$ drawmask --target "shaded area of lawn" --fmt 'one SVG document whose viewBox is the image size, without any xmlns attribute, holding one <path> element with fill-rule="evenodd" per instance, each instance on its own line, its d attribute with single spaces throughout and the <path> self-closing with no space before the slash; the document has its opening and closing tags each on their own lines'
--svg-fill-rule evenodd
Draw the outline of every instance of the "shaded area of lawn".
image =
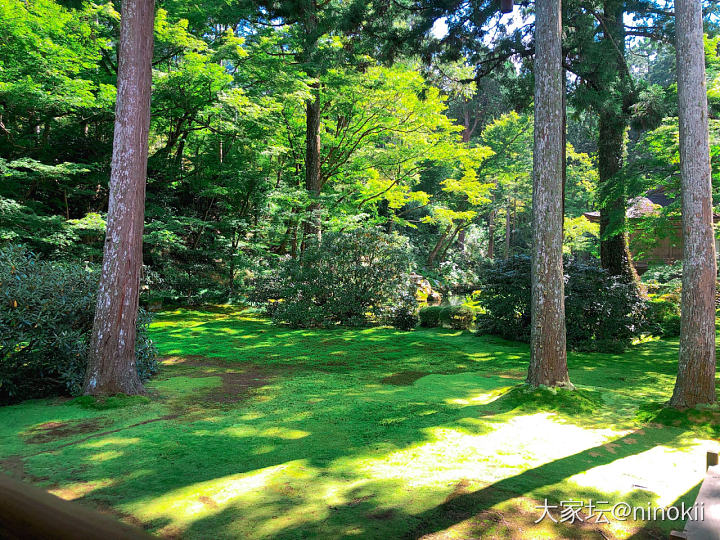
<svg viewBox="0 0 720 540">
<path fill-rule="evenodd" d="M 267 321 L 227 307 L 210 312 L 181 311 L 160 315 L 151 331 L 165 362 L 159 376 L 149 384 L 151 398 L 98 404 L 80 400 L 40 400 L 0 410 L 0 466 L 64 497 L 110 511 L 163 536 L 268 538 L 341 537 L 383 538 L 432 536 L 555 537 L 601 538 L 600 525 L 536 523 L 539 501 L 584 500 L 624 501 L 642 506 L 691 500 L 703 475 L 704 451 L 710 444 L 699 431 L 684 426 L 642 425 L 635 417 L 641 403 L 667 399 L 672 389 L 676 365 L 677 343 L 647 342 L 622 355 L 570 354 L 571 377 L 586 401 L 521 401 L 508 391 L 524 379 L 529 354 L 525 345 L 448 330 L 397 331 L 384 329 L 305 331 L 275 327 Z M 649 537 L 680 524 L 619 522 L 601 527 L 604 537 Z"/>
</svg>

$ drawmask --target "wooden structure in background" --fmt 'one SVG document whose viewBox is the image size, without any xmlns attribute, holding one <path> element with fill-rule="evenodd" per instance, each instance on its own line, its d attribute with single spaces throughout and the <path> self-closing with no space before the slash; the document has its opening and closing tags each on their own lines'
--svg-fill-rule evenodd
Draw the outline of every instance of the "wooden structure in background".
<svg viewBox="0 0 720 540">
<path fill-rule="evenodd" d="M 683 259 L 682 226 L 680 218 L 671 221 L 669 234 L 661 238 L 657 238 L 653 246 L 646 246 L 642 253 L 638 248 L 638 243 L 633 241 L 638 237 L 633 230 L 640 219 L 659 213 L 664 208 L 673 203 L 675 199 L 669 198 L 662 187 L 649 191 L 642 196 L 629 200 L 626 216 L 629 228 L 630 246 L 634 265 L 639 275 L 643 273 L 653 264 L 671 264 Z M 594 223 L 600 223 L 600 212 L 584 212 L 584 217 Z M 720 215 L 714 215 L 714 221 L 717 225 L 720 220 Z M 716 250 L 720 247 L 716 239 Z"/>
</svg>

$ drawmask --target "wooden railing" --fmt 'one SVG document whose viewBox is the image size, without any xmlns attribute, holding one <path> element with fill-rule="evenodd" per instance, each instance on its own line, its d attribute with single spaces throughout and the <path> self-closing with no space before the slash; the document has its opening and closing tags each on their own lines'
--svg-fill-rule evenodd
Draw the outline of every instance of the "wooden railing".
<svg viewBox="0 0 720 540">
<path fill-rule="evenodd" d="M 36 487 L 13 479 L 5 475 L 0 475 L 0 540 L 29 540 L 33 539 L 52 540 L 148 540 L 152 538 L 144 531 L 119 522 L 112 518 L 75 503 L 61 499 Z"/>
<path fill-rule="evenodd" d="M 687 522 L 683 531 L 671 531 L 670 540 L 720 540 L 720 466 L 717 452 L 708 452 L 706 462 L 706 474 L 695 502 L 696 505 L 701 505 L 702 510 L 701 515 L 703 519 L 694 519 Z"/>
</svg>

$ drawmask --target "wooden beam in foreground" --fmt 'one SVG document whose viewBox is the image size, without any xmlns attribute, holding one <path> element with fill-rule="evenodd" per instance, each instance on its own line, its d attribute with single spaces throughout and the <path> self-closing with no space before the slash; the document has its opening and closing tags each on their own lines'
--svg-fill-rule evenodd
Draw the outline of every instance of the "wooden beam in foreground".
<svg viewBox="0 0 720 540">
<path fill-rule="evenodd" d="M 36 487 L 13 479 L 5 475 L 0 475 L 0 540 L 22 540 L 36 538 L 47 540 L 149 540 L 153 538 L 145 532 L 73 502 L 63 500 Z"/>
</svg>

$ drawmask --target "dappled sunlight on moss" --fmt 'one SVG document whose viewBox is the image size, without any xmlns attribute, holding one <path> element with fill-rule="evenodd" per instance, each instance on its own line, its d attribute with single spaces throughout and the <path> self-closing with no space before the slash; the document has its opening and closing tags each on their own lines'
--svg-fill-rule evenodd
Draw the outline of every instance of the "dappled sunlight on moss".
<svg viewBox="0 0 720 540">
<path fill-rule="evenodd" d="M 115 450 L 110 450 L 108 451 L 95 453 L 87 458 L 87 459 L 91 461 L 98 462 L 106 461 L 119 458 L 123 456 L 123 453 Z"/>
<path fill-rule="evenodd" d="M 586 489 L 591 489 L 604 493 L 616 493 L 615 501 L 625 501 L 632 492 L 639 490 L 645 492 L 648 499 L 655 506 L 664 506 L 671 505 L 681 493 L 688 491 L 704 477 L 705 469 L 705 454 L 708 448 L 706 441 L 696 440 L 680 448 L 659 445 L 628 456 L 619 458 L 607 464 L 597 466 L 567 479 Z M 617 445 L 606 444 L 604 451 L 610 454 L 617 453 Z M 622 440 L 620 444 L 632 446 L 639 443 L 631 437 Z"/>
<path fill-rule="evenodd" d="M 495 538 L 581 537 L 589 530 L 544 523 L 535 525 L 537 501 L 583 498 L 662 504 L 690 497 L 701 478 L 712 420 L 698 417 L 680 425 L 660 425 L 653 417 L 637 415 L 640 404 L 669 398 L 677 365 L 677 343 L 655 341 L 635 346 L 625 354 L 569 354 L 570 375 L 579 392 L 522 391 L 529 357 L 527 345 L 449 330 L 426 329 L 404 332 L 381 328 L 310 331 L 276 327 L 263 319 L 225 306 L 210 312 L 181 310 L 160 315 L 151 332 L 163 357 L 161 373 L 148 385 L 151 399 L 109 409 L 83 408 L 78 402 L 42 400 L 0 410 L 0 459 L 18 455 L 26 473 L 67 496 L 141 521 L 152 533 L 189 538 L 228 537 L 257 538 L 339 537 L 384 538 L 403 536 L 484 535 Z M 94 431 L 34 444 L 19 436 L 49 422 L 65 424 L 100 422 Z M 629 538 L 642 524 L 631 522 L 604 527 L 604 535 Z M 233 380 L 249 391 L 228 390 Z M 666 532 L 673 524 L 660 523 L 656 526 Z"/>
<path fill-rule="evenodd" d="M 76 500 L 88 496 L 94 491 L 103 488 L 107 488 L 111 486 L 115 483 L 113 479 L 105 478 L 103 479 L 99 479 L 89 482 L 85 482 L 69 483 L 62 487 L 48 489 L 48 492 L 65 500 Z"/>
</svg>

